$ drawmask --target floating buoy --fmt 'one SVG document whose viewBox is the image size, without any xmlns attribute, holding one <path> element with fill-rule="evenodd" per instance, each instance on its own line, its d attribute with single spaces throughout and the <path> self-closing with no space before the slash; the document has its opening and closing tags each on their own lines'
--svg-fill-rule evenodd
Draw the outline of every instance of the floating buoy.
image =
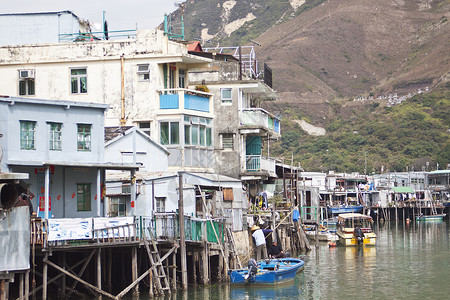
<svg viewBox="0 0 450 300">
<path fill-rule="evenodd" d="M 333 242 L 329 242 L 328 245 L 330 247 L 336 247 L 337 245 L 337 244 Z"/>
</svg>

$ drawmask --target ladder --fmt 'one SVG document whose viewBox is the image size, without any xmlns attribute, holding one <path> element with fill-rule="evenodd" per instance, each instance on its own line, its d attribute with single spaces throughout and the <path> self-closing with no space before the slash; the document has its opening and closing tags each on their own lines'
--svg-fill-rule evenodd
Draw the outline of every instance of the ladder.
<svg viewBox="0 0 450 300">
<path fill-rule="evenodd" d="M 166 291 L 170 295 L 170 287 L 169 282 L 164 270 L 156 243 L 152 233 L 150 229 L 149 230 L 151 241 L 151 249 L 149 243 L 145 237 L 144 242 L 149 258 L 151 265 L 152 273 L 156 287 L 157 292 L 162 296 Z"/>
</svg>

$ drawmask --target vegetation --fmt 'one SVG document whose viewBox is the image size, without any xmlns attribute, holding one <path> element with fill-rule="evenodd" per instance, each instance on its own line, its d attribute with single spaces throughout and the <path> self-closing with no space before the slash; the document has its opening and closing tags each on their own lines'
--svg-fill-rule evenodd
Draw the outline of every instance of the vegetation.
<svg viewBox="0 0 450 300">
<path fill-rule="evenodd" d="M 381 169 L 395 171 L 419 170 L 428 162 L 435 167 L 437 162 L 443 168 L 450 160 L 450 104 L 450 90 L 448 85 L 434 92 L 417 95 L 398 106 L 386 107 L 376 102 L 370 103 L 358 108 L 355 113 L 335 115 L 326 127 L 328 133 L 324 136 L 314 137 L 302 131 L 298 125 L 290 121 L 290 117 L 285 116 L 282 120 L 283 136 L 275 145 L 271 145 L 271 154 L 278 156 L 291 157 L 293 152 L 295 162 L 299 161 L 304 168 L 309 171 L 325 171 L 332 170 L 346 172 L 356 171 L 364 173 L 367 160 L 367 173 L 380 172 Z M 333 101 L 332 106 L 339 107 L 337 103 Z"/>
</svg>

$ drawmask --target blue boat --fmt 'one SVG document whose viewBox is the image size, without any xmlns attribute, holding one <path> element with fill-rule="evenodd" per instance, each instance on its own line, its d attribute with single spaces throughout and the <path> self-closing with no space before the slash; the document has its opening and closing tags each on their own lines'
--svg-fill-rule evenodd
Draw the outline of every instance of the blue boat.
<svg viewBox="0 0 450 300">
<path fill-rule="evenodd" d="M 230 279 L 232 284 L 249 284 L 254 285 L 263 284 L 277 284 L 286 282 L 295 278 L 297 272 L 303 269 L 304 265 L 304 260 L 293 258 L 281 258 L 279 259 L 274 259 L 262 260 L 257 263 L 253 260 L 250 260 L 248 268 L 236 270 L 230 270 L 229 273 Z"/>
<path fill-rule="evenodd" d="M 337 206 L 329 207 L 329 208 L 332 214 L 336 214 L 353 213 L 361 212 L 362 211 L 364 206 L 362 205 L 339 205 L 341 206 Z"/>
</svg>

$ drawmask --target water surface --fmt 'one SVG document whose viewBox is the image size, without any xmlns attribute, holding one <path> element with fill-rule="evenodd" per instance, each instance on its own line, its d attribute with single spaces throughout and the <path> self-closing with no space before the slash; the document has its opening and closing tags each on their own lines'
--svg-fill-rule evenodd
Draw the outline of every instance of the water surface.
<svg viewBox="0 0 450 300">
<path fill-rule="evenodd" d="M 387 223 L 374 227 L 378 237 L 376 247 L 345 247 L 329 248 L 325 242 L 303 257 L 306 263 L 304 271 L 296 276 L 295 281 L 280 287 L 271 288 L 251 287 L 235 287 L 225 284 L 218 284 L 206 287 L 196 287 L 190 286 L 187 292 L 179 292 L 169 297 L 160 297 L 175 299 L 234 299 L 291 299 L 426 299 L 448 299 L 450 292 L 450 228 L 448 220 L 443 222 L 426 222 L 406 224 L 394 222 Z M 139 300 L 148 299 L 142 290 Z"/>
</svg>

